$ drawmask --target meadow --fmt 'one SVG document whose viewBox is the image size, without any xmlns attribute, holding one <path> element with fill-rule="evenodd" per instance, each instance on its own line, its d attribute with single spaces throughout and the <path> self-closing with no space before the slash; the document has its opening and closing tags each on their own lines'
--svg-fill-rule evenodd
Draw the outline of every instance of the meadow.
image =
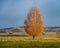
<svg viewBox="0 0 60 48">
<path fill-rule="evenodd" d="M 24 41 L 3 41 L 5 42 L 0 42 L 0 48 L 60 48 L 60 42 L 47 42 L 35 41 L 28 41 L 30 42 Z"/>
<path fill-rule="evenodd" d="M 0 36 L 0 48 L 60 48 L 60 38 L 45 38 L 37 37 L 33 40 L 31 36 Z"/>
</svg>

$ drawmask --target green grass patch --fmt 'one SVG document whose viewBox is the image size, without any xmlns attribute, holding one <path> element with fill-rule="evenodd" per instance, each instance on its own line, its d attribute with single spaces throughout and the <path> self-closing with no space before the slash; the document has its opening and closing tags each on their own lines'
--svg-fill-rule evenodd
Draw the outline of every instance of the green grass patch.
<svg viewBox="0 0 60 48">
<path fill-rule="evenodd" d="M 24 41 L 0 41 L 0 48 L 60 48 L 60 42 L 47 42 L 35 41 L 28 41 L 30 42 Z"/>
</svg>

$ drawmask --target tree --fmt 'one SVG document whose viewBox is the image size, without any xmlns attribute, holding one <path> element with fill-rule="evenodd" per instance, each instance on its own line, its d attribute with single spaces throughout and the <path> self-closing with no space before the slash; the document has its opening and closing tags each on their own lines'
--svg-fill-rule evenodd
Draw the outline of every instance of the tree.
<svg viewBox="0 0 60 48">
<path fill-rule="evenodd" d="M 30 35 L 34 37 L 33 38 L 34 40 L 35 36 L 37 36 L 41 35 L 44 30 L 43 26 L 43 22 L 42 21 L 41 16 L 37 8 L 36 7 L 32 7 L 30 11 L 27 16 L 27 19 L 24 21 L 25 27 L 24 27 L 26 32 Z"/>
</svg>

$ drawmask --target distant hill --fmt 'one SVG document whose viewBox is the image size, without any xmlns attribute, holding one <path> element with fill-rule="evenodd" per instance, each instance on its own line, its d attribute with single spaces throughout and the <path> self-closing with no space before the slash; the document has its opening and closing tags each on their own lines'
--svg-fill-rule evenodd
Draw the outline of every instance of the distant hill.
<svg viewBox="0 0 60 48">
<path fill-rule="evenodd" d="M 13 27 L 9 28 L 5 28 L 1 29 L 0 30 L 9 30 L 13 28 Z"/>
<path fill-rule="evenodd" d="M 1 30 L 10 30 L 14 28 L 25 28 L 22 26 L 20 27 L 14 27 L 6 28 L 0 29 Z"/>
<path fill-rule="evenodd" d="M 6 28 L 0 29 L 0 33 L 9 32 L 22 32 L 23 31 L 22 27 L 9 27 L 11 28 Z"/>
<path fill-rule="evenodd" d="M 19 27 L 21 26 L 17 27 L 13 27 L 0 29 L 0 35 L 27 35 L 27 34 L 24 29 L 24 26 Z M 43 34 L 47 32 L 51 32 L 49 33 L 54 32 L 60 33 L 60 27 L 44 27 L 44 31 Z"/>
<path fill-rule="evenodd" d="M 24 26 L 21 26 L 17 27 L 13 27 L 0 29 L 0 31 L 7 31 L 7 30 L 15 32 L 19 32 L 23 30 Z M 44 27 L 44 32 L 53 32 L 60 31 L 60 27 Z"/>
</svg>

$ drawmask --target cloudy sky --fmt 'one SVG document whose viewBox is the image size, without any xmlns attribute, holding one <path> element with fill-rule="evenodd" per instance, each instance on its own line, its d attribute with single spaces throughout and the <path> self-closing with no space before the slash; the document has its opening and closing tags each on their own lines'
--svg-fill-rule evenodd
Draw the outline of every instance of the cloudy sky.
<svg viewBox="0 0 60 48">
<path fill-rule="evenodd" d="M 27 14 L 32 6 L 36 6 L 39 10 L 42 16 L 41 16 L 43 20 L 45 28 L 46 27 L 59 26 L 60 26 L 60 0 L 0 0 L 0 28 L 6 28 L 11 27 L 24 26 L 24 20 L 26 19 L 27 15 Z"/>
</svg>

